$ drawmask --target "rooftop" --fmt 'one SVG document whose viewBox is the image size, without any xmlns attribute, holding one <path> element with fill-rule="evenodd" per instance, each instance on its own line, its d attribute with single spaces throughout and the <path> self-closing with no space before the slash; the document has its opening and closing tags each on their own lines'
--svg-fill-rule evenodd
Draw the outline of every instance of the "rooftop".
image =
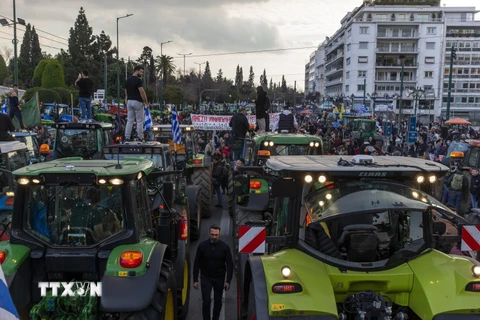
<svg viewBox="0 0 480 320">
<path fill-rule="evenodd" d="M 23 150 L 27 149 L 27 146 L 25 144 L 18 141 L 0 141 L 0 154 L 5 153 L 7 153 L 13 151 Z"/>
<path fill-rule="evenodd" d="M 253 139 L 257 145 L 259 143 L 262 141 L 272 141 L 277 144 L 307 144 L 313 141 L 318 142 L 322 141 L 321 137 L 316 136 L 296 133 L 297 134 L 291 133 L 264 133 L 256 135 Z"/>
</svg>

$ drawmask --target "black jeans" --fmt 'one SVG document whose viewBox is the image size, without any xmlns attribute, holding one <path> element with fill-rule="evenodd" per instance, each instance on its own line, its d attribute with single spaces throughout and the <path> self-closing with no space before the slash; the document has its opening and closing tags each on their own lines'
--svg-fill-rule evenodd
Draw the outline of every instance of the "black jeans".
<svg viewBox="0 0 480 320">
<path fill-rule="evenodd" d="M 218 320 L 222 306 L 222 298 L 224 287 L 225 281 L 225 277 L 212 278 L 201 276 L 201 282 L 202 304 L 202 308 L 203 320 Z M 211 297 L 212 287 L 214 291 L 214 300 L 213 317 L 210 317 L 211 301 Z"/>
<path fill-rule="evenodd" d="M 13 119 L 16 115 L 17 118 L 21 129 L 25 129 L 21 112 L 19 108 L 17 107 L 11 107 L 9 112 L 9 116 L 13 121 Z"/>
</svg>

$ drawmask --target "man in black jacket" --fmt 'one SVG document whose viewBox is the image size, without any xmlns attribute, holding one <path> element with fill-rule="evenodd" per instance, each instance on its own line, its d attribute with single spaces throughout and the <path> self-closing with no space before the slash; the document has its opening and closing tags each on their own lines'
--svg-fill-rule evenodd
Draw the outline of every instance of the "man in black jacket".
<svg viewBox="0 0 480 320">
<path fill-rule="evenodd" d="M 236 160 L 243 157 L 242 152 L 244 144 L 244 139 L 249 129 L 249 125 L 248 120 L 246 116 L 246 110 L 243 106 L 239 111 L 239 112 L 232 116 L 231 121 L 230 119 L 229 125 L 232 129 L 233 140 L 234 148 L 234 159 Z"/>
<path fill-rule="evenodd" d="M 233 262 L 230 247 L 226 243 L 219 239 L 220 233 L 220 227 L 216 225 L 211 225 L 210 230 L 209 239 L 202 242 L 198 245 L 194 263 L 193 276 L 193 287 L 198 290 L 199 286 L 199 270 L 201 273 L 202 311 L 204 320 L 218 320 L 222 306 L 222 301 L 223 289 L 229 290 L 233 274 Z M 214 291 L 214 299 L 213 318 L 210 317 L 211 295 L 212 287 Z"/>
<path fill-rule="evenodd" d="M 266 131 L 266 112 L 265 107 L 267 100 L 267 96 L 265 91 L 264 91 L 262 86 L 258 86 L 257 89 L 257 97 L 255 101 L 256 108 L 255 111 L 258 128 L 258 133 L 262 133 Z"/>
</svg>

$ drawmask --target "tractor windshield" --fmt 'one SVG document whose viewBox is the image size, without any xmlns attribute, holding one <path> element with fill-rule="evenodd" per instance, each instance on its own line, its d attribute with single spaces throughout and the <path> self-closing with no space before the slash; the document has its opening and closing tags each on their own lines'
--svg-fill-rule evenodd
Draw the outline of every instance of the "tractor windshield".
<svg viewBox="0 0 480 320">
<path fill-rule="evenodd" d="M 314 148 L 316 147 L 311 147 L 307 144 L 303 145 L 302 144 L 296 145 L 288 145 L 276 144 L 272 147 L 268 147 L 262 146 L 262 150 L 269 150 L 271 156 L 284 155 L 321 155 L 321 147 Z"/>
<path fill-rule="evenodd" d="M 360 181 L 346 181 L 332 184 L 306 196 L 306 204 L 308 216 L 308 224 L 305 239 L 306 243 L 320 252 L 340 261 L 364 263 L 374 263 L 378 268 L 413 257 L 425 250 L 430 242 L 426 241 L 431 235 L 431 228 L 437 213 L 454 225 L 461 223 L 461 218 L 423 192 L 398 183 L 374 180 L 364 180 Z"/>
<path fill-rule="evenodd" d="M 72 246 L 76 247 L 91 246 L 124 230 L 124 211 L 120 187 L 103 186 L 99 187 L 85 186 L 38 186 L 34 185 L 28 189 L 26 197 L 26 212 L 25 231 L 55 246 Z"/>
<path fill-rule="evenodd" d="M 57 132 L 56 141 L 56 150 L 61 153 L 65 157 L 79 157 L 90 158 L 98 151 L 97 130 L 72 129 L 68 129 L 60 130 L 60 128 Z"/>
<path fill-rule="evenodd" d="M 105 158 L 108 160 L 116 160 L 118 159 L 122 160 L 126 158 L 139 158 L 146 159 L 152 161 L 155 165 L 156 168 L 164 168 L 163 163 L 164 163 L 163 158 L 163 154 L 119 154 L 121 155 L 115 154 L 105 154 Z"/>
<path fill-rule="evenodd" d="M 37 137 L 32 135 L 28 135 L 24 136 L 17 136 L 16 139 L 17 140 L 23 143 L 25 143 L 29 151 L 30 157 L 33 158 L 37 158 L 39 154 L 39 146 Z"/>
<path fill-rule="evenodd" d="M 0 154 L 0 168 L 12 172 L 25 166 L 29 165 L 29 159 L 27 151 L 17 150 L 19 151 L 13 151 L 6 153 Z M 9 178 L 10 174 L 6 172 L 0 171 L 0 193 L 8 191 L 8 189 L 14 187 L 9 185 Z"/>
</svg>

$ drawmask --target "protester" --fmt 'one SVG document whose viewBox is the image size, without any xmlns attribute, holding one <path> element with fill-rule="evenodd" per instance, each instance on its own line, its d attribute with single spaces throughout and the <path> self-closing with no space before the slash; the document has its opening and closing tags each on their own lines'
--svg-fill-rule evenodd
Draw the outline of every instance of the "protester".
<svg viewBox="0 0 480 320">
<path fill-rule="evenodd" d="M 22 112 L 21 104 L 19 103 L 18 92 L 18 86 L 19 85 L 15 84 L 13 86 L 13 90 L 10 92 L 9 97 L 9 103 L 10 107 L 9 116 L 12 121 L 15 116 L 16 116 L 19 123 L 19 125 L 22 131 L 25 131 L 25 127 L 24 125 L 21 110 Z M 14 131 L 16 130 L 11 130 Z"/>
<path fill-rule="evenodd" d="M 212 179 L 212 184 L 217 195 L 217 199 L 218 203 L 214 206 L 217 207 L 222 208 L 223 206 L 223 201 L 221 188 L 224 175 L 224 167 L 222 161 L 221 163 L 222 158 L 221 154 L 219 155 L 214 155 L 212 159 L 213 160 Z"/>
<path fill-rule="evenodd" d="M 91 100 L 92 102 L 93 88 L 93 81 L 89 77 L 89 73 L 87 70 L 83 70 L 78 76 L 77 81 L 76 79 L 75 84 L 79 89 L 79 100 L 81 115 L 82 120 L 93 119 L 92 109 L 92 105 Z"/>
<path fill-rule="evenodd" d="M 135 66 L 133 74 L 125 81 L 125 99 L 127 102 L 127 109 L 128 113 L 127 118 L 127 123 L 125 133 L 125 141 L 131 141 L 131 134 L 134 121 L 136 121 L 137 140 L 144 142 L 144 124 L 145 116 L 144 105 L 148 107 L 149 105 L 147 96 L 143 87 L 143 83 L 141 79 L 144 73 L 144 67 L 139 65 Z"/>
<path fill-rule="evenodd" d="M 279 121 L 274 125 L 272 131 L 275 132 L 278 128 L 278 132 L 282 132 L 286 131 L 290 133 L 294 132 L 298 127 L 298 123 L 296 118 L 290 110 L 286 109 L 281 112 L 279 116 Z"/>
<path fill-rule="evenodd" d="M 241 107 L 238 113 L 232 116 L 230 120 L 229 125 L 232 129 L 233 140 L 234 148 L 234 160 L 238 159 L 243 156 L 244 139 L 249 129 L 249 124 L 248 120 L 246 116 L 246 109 L 243 107 Z"/>
<path fill-rule="evenodd" d="M 472 208 L 478 208 L 478 201 L 480 194 L 480 177 L 478 168 L 472 168 L 471 172 L 470 191 L 471 196 Z"/>
<path fill-rule="evenodd" d="M 256 110 L 255 108 L 256 115 L 256 119 L 258 128 L 258 133 L 262 133 L 266 131 L 266 111 L 265 106 L 267 102 L 266 92 L 264 91 L 262 86 L 258 86 L 257 89 L 257 97 L 255 101 Z"/>
<path fill-rule="evenodd" d="M 198 245 L 193 270 L 193 287 L 198 290 L 199 286 L 199 271 L 200 273 L 202 300 L 202 312 L 204 320 L 218 320 L 222 306 L 222 300 L 223 290 L 228 291 L 229 289 L 233 274 L 233 262 L 230 247 L 226 243 L 219 239 L 221 228 L 216 225 L 211 225 L 210 230 L 209 238 Z M 213 317 L 210 316 L 211 300 L 211 294 L 213 288 L 214 294 L 214 300 Z"/>
</svg>

